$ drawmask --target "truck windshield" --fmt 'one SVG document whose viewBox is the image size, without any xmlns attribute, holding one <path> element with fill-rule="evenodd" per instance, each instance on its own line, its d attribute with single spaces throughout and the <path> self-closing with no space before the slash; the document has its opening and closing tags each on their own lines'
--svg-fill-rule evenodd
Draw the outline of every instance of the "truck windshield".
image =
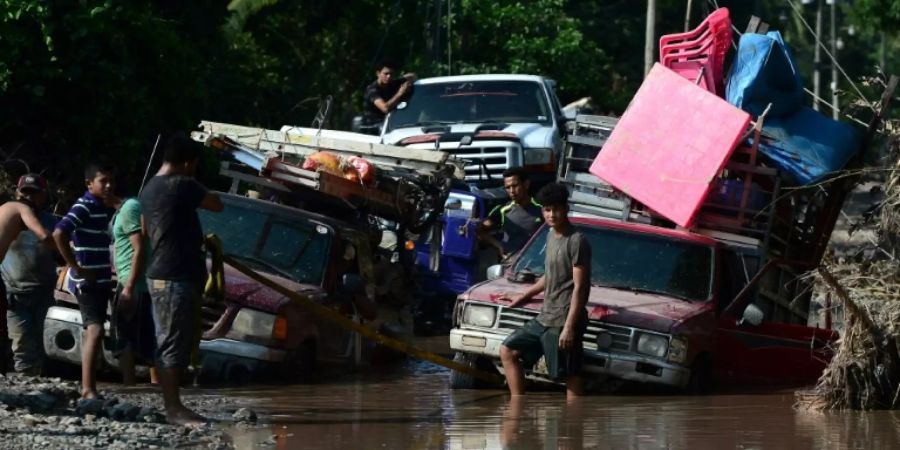
<svg viewBox="0 0 900 450">
<path fill-rule="evenodd" d="M 232 256 L 254 269 L 286 277 L 300 283 L 322 285 L 331 238 L 331 232 L 325 227 L 268 211 L 260 211 L 252 208 L 252 205 L 236 205 L 232 202 L 226 202 L 224 211 L 220 213 L 213 213 L 203 210 L 199 212 L 204 234 L 215 233 L 222 241 L 224 253 Z"/>
<path fill-rule="evenodd" d="M 393 111 L 388 118 L 387 131 L 399 128 L 438 124 L 500 122 L 533 122 L 547 125 L 551 123 L 552 111 L 549 107 L 541 83 L 534 81 L 476 81 L 424 84 L 416 85 L 413 93 L 404 108 Z"/>
<path fill-rule="evenodd" d="M 621 230 L 581 226 L 575 227 L 588 238 L 592 249 L 592 265 L 591 276 L 592 284 L 636 291 L 656 293 L 692 301 L 706 301 L 710 299 L 713 275 L 713 248 L 709 246 L 675 239 Z M 543 227 L 526 247 L 514 267 L 515 272 L 530 272 L 540 275 L 544 273 L 544 260 L 548 227 Z"/>
</svg>

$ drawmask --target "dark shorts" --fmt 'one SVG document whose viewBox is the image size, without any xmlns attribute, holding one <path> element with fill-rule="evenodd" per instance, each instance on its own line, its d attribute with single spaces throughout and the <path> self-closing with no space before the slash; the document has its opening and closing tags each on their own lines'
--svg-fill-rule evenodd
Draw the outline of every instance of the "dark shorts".
<svg viewBox="0 0 900 450">
<path fill-rule="evenodd" d="M 114 353 L 117 357 L 123 350 L 131 350 L 139 362 L 150 365 L 154 362 L 156 343 L 156 332 L 153 319 L 152 305 L 149 292 L 144 292 L 135 299 L 136 303 L 132 314 L 128 315 L 121 311 L 118 304 L 118 293 L 114 299 L 113 306 L 112 332 L 114 340 Z"/>
<path fill-rule="evenodd" d="M 583 337 L 586 326 L 586 321 L 582 321 L 575 333 L 575 341 L 571 349 L 562 351 L 559 347 L 559 337 L 563 327 L 547 327 L 541 324 L 536 319 L 528 322 L 521 328 L 515 331 L 504 340 L 503 345 L 511 349 L 519 351 L 521 360 L 525 369 L 531 369 L 543 356 L 546 362 L 547 374 L 552 380 L 562 380 L 568 376 L 578 375 L 582 372 L 584 355 L 583 350 Z"/>
<path fill-rule="evenodd" d="M 183 369 L 189 366 L 194 337 L 195 317 L 194 303 L 200 301 L 201 290 L 201 283 L 194 281 L 177 281 L 148 279 L 156 334 L 156 364 L 158 368 Z"/>
<path fill-rule="evenodd" d="M 107 317 L 107 311 L 112 295 L 112 290 L 99 286 L 92 286 L 79 289 L 76 295 L 82 320 L 82 324 L 85 329 L 90 325 L 95 324 L 99 324 L 102 330 Z"/>
</svg>

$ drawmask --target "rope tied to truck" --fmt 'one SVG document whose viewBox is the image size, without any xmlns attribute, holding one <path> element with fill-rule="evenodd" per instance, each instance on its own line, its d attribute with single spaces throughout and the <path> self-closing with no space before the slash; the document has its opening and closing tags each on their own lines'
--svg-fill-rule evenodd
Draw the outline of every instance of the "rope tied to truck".
<svg viewBox="0 0 900 450">
<path fill-rule="evenodd" d="M 223 255 L 223 261 L 236 270 L 265 286 L 283 295 L 320 319 L 357 333 L 366 338 L 397 351 L 422 360 L 473 376 L 478 379 L 492 383 L 503 383 L 503 378 L 498 375 L 485 372 L 469 366 L 420 349 L 407 342 L 383 334 L 372 328 L 357 322 L 330 308 L 320 305 L 303 295 L 289 289 L 233 259 L 227 255 Z"/>
</svg>

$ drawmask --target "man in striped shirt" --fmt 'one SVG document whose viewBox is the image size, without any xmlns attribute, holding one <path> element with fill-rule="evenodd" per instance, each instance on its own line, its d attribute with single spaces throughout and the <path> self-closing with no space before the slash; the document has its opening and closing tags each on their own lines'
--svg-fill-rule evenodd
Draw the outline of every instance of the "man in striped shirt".
<svg viewBox="0 0 900 450">
<path fill-rule="evenodd" d="M 87 190 L 76 202 L 56 226 L 53 237 L 68 267 L 67 288 L 77 297 L 84 330 L 82 337 L 82 398 L 93 398 L 97 397 L 95 376 L 96 363 L 108 307 L 111 298 L 113 285 L 109 249 L 111 241 L 108 231 L 109 223 L 115 210 L 108 205 L 114 202 L 114 171 L 112 167 L 89 163 L 85 171 Z"/>
</svg>

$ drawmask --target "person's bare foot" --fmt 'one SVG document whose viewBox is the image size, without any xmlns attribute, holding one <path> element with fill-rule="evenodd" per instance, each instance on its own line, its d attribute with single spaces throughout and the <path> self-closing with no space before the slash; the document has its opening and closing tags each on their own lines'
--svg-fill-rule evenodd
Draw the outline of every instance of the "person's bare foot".
<svg viewBox="0 0 900 450">
<path fill-rule="evenodd" d="M 208 419 L 184 407 L 180 407 L 166 412 L 166 419 L 168 423 L 175 425 L 179 425 L 191 428 L 201 427 L 209 423 Z"/>
<path fill-rule="evenodd" d="M 96 391 L 83 391 L 81 395 L 81 399 L 94 399 L 98 398 L 98 395 Z"/>
</svg>

